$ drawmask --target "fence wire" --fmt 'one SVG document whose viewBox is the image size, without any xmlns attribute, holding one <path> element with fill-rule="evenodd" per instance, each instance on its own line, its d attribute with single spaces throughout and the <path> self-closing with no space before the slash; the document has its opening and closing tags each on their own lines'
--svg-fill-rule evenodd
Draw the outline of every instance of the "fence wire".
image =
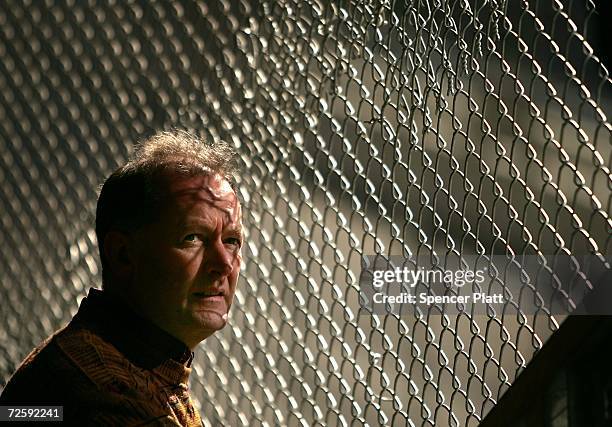
<svg viewBox="0 0 612 427">
<path fill-rule="evenodd" d="M 573 254 L 602 261 L 611 248 L 611 79 L 605 60 L 605 17 L 593 1 L 528 0 L 282 1 L 88 1 L 38 2 L 0 1 L 0 293 L 2 300 L 0 339 L 0 377 L 4 382 L 29 350 L 71 317 L 90 286 L 99 286 L 101 277 L 93 226 L 96 191 L 103 179 L 126 159 L 138 139 L 161 128 L 189 128 L 233 143 L 241 152 L 245 171 L 241 181 L 246 241 L 243 270 L 229 327 L 207 340 L 196 353 L 191 390 L 208 425 L 352 425 L 476 426 L 562 321 L 544 303 L 531 313 L 373 315 L 359 303 L 361 256 L 374 254 L 441 258 Z M 544 289 L 537 283 L 526 283 L 524 301 L 558 290 Z M 506 289 L 508 277 L 492 279 L 488 289 Z"/>
</svg>

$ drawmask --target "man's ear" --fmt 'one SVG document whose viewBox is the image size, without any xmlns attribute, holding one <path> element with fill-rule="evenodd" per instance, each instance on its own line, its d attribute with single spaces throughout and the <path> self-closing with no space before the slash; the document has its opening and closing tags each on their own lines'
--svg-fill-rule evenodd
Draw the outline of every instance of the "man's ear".
<svg viewBox="0 0 612 427">
<path fill-rule="evenodd" d="M 133 274 L 133 259 L 130 236 L 125 233 L 118 231 L 110 231 L 106 233 L 104 240 L 104 251 L 105 257 L 111 272 L 111 276 L 114 280 L 118 280 L 122 282 L 130 281 Z"/>
</svg>

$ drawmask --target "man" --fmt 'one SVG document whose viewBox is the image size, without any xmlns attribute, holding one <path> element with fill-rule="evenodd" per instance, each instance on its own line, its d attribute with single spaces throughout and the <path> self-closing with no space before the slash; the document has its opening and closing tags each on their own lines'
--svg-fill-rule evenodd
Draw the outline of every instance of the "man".
<svg viewBox="0 0 612 427">
<path fill-rule="evenodd" d="M 64 405 L 64 421 L 80 425 L 201 425 L 201 419 L 189 395 L 187 385 L 194 348 L 202 341 L 226 325 L 240 269 L 242 240 L 241 208 L 237 198 L 235 181 L 236 159 L 234 151 L 225 143 L 207 144 L 186 132 L 160 133 L 141 144 L 131 161 L 113 173 L 104 183 L 98 201 L 96 215 L 96 231 L 102 264 L 103 290 L 91 289 L 68 326 L 56 333 L 26 357 L 3 391 L 0 404 L 43 405 Z"/>
</svg>

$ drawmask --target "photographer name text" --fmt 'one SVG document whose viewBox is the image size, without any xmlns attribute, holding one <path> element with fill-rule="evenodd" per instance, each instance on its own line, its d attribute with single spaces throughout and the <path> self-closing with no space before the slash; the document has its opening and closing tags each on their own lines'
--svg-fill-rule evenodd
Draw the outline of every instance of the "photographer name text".
<svg viewBox="0 0 612 427">
<path fill-rule="evenodd" d="M 373 294 L 373 302 L 377 304 L 415 304 L 417 303 L 429 305 L 434 304 L 463 304 L 474 303 L 501 304 L 505 302 L 503 294 L 494 294 L 490 295 L 480 292 L 469 295 L 431 295 L 425 292 L 421 293 L 417 295 L 409 293 L 402 293 L 395 295 L 388 295 L 382 292 L 378 292 Z"/>
</svg>

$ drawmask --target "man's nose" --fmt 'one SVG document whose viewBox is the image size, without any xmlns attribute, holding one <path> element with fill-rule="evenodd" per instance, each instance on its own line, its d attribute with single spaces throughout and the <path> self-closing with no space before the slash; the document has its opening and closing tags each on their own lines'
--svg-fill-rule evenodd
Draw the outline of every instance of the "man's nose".
<svg viewBox="0 0 612 427">
<path fill-rule="evenodd" d="M 226 248 L 221 239 L 215 239 L 210 245 L 207 251 L 206 268 L 206 273 L 213 275 L 224 276 L 231 273 L 233 266 L 233 259 L 234 255 L 232 251 Z"/>
</svg>

